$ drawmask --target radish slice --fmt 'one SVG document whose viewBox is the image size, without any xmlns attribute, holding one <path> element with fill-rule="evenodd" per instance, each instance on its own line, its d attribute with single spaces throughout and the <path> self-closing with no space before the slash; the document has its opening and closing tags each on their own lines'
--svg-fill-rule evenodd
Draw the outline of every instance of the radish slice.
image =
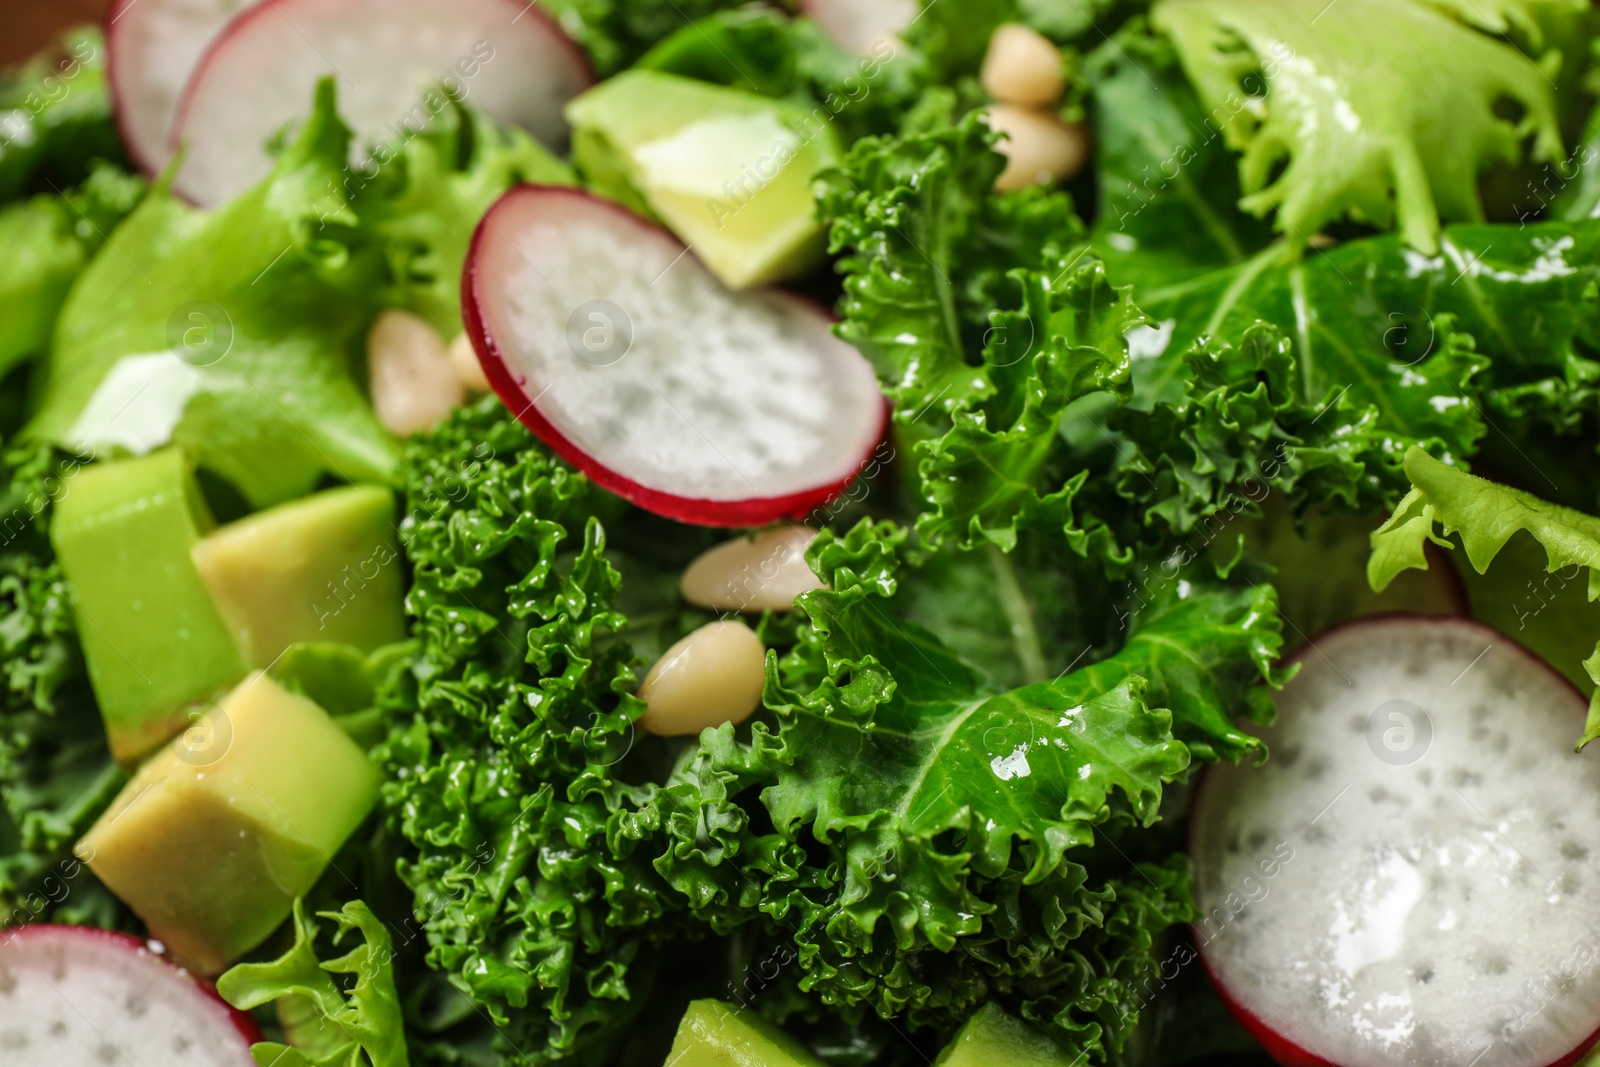
<svg viewBox="0 0 1600 1067">
<path fill-rule="evenodd" d="M 188 145 L 176 187 L 183 196 L 206 207 L 223 203 L 262 180 L 272 167 L 263 145 L 280 129 L 305 116 L 317 78 L 336 75 L 342 116 L 356 133 L 356 147 L 382 142 L 395 151 L 447 104 L 439 84 L 498 120 L 525 128 L 547 144 L 560 148 L 567 136 L 563 105 L 593 82 L 586 58 L 540 7 L 518 0 L 261 0 L 230 23 L 205 54 L 185 87 L 171 143 Z"/>
<path fill-rule="evenodd" d="M 247 5 L 249 0 L 116 0 L 107 16 L 107 57 L 110 92 L 120 131 L 130 156 L 141 169 L 152 175 L 161 171 L 172 157 L 168 142 L 184 84 L 210 42 L 230 19 Z"/>
<path fill-rule="evenodd" d="M 65 1067 L 69 1065 L 114 1064 L 126 1067 L 254 1067 L 249 1046 L 263 1037 L 251 1019 L 224 1003 L 213 990 L 154 954 L 135 938 L 92 928 L 30 924 L 0 938 L 0 1061 L 11 1067 Z"/>
<path fill-rule="evenodd" d="M 702 525 L 755 526 L 802 514 L 838 493 L 861 472 L 884 432 L 888 411 L 871 367 L 854 349 L 833 335 L 828 317 L 813 305 L 777 291 L 729 292 L 670 234 L 611 203 L 571 188 L 524 186 L 509 192 L 492 207 L 476 232 L 463 277 L 466 325 L 491 384 L 510 409 L 551 448 L 604 487 L 657 514 Z"/>
<path fill-rule="evenodd" d="M 892 41 L 908 28 L 920 13 L 918 0 L 802 0 L 801 10 L 821 26 L 829 37 L 845 48 L 860 55 L 875 52 L 880 42 Z"/>
<path fill-rule="evenodd" d="M 1273 753 L 1264 768 L 1218 766 L 1209 771 L 1196 797 L 1190 832 L 1202 920 L 1194 929 L 1203 959 L 1237 1016 L 1283 1064 L 1361 1067 L 1419 1064 L 1531 1067 L 1572 1064 L 1600 1037 L 1600 930 L 1590 914 L 1600 881 L 1600 761 L 1573 754 L 1571 740 L 1588 703 L 1566 680 L 1503 634 L 1469 620 L 1396 616 L 1353 623 L 1321 635 L 1299 656 L 1301 669 L 1279 698 L 1279 723 L 1263 734 Z"/>
</svg>

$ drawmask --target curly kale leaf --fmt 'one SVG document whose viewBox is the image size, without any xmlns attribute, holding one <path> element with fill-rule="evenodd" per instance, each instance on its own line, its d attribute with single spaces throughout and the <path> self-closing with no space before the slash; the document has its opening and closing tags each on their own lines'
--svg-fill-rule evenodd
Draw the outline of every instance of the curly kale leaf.
<svg viewBox="0 0 1600 1067">
<path fill-rule="evenodd" d="M 1298 254 L 1234 206 L 1221 129 L 1181 78 L 1170 44 L 1132 28 L 1095 54 L 1089 68 L 1094 82 L 1102 204 L 1091 242 L 1115 284 L 1132 284 L 1140 307 L 1157 325 L 1133 333 L 1135 404 L 1103 415 L 1098 424 L 1121 450 L 1110 465 L 1123 497 L 1179 531 L 1200 527 L 1221 510 L 1250 504 L 1267 483 L 1298 507 L 1333 500 L 1361 512 L 1390 507 L 1408 489 L 1400 462 L 1410 444 L 1463 459 L 1483 447 L 1518 459 L 1530 428 L 1572 435 L 1593 408 L 1596 380 L 1597 223 L 1585 220 L 1515 226 L 1458 223 L 1439 232 L 1437 255 L 1418 253 L 1399 234 L 1366 237 Z M 1490 426 L 1512 431 L 1520 443 L 1510 448 Z"/>
<path fill-rule="evenodd" d="M 1442 231 L 1439 256 L 1422 256 L 1393 235 L 1352 241 L 1307 259 L 1283 262 L 1275 245 L 1246 262 L 1161 289 L 1144 289 L 1140 305 L 1162 324 L 1145 338 L 1144 358 L 1135 361 L 1135 380 L 1152 411 L 1125 413 L 1112 426 L 1139 442 L 1143 455 L 1128 465 L 1123 488 L 1180 527 L 1228 502 L 1242 477 L 1265 477 L 1285 454 L 1297 457 L 1277 483 L 1299 502 L 1338 499 L 1365 511 L 1390 506 L 1406 487 L 1400 461 L 1411 444 L 1461 460 L 1475 454 L 1491 427 L 1532 424 L 1558 434 L 1572 434 L 1592 409 L 1600 373 L 1592 352 L 1600 337 L 1593 314 L 1600 275 L 1600 222 L 1528 226 L 1460 225 Z"/>
<path fill-rule="evenodd" d="M 552 457 L 491 397 L 410 444 L 406 460 L 407 514 L 400 529 L 416 574 L 407 607 L 416 620 L 414 664 L 379 696 L 392 728 L 376 754 L 389 773 L 383 794 L 390 827 L 410 848 L 398 867 L 430 946 L 428 960 L 489 1015 L 506 1064 L 542 1064 L 567 1056 L 584 1063 L 603 1059 L 648 1000 L 651 944 L 674 934 L 675 901 L 643 855 L 606 846 L 606 820 L 644 791 L 618 778 L 628 759 L 654 750 L 635 734 L 637 665 L 626 645 L 604 636 L 626 625 L 612 608 L 621 579 L 608 560 L 596 509 L 613 506 L 587 480 Z"/>
<path fill-rule="evenodd" d="M 631 65 L 652 46 L 682 27 L 720 11 L 740 6 L 745 0 L 675 0 L 665 3 L 660 0 L 547 0 L 545 5 L 561 26 L 589 55 L 596 72 L 602 77 L 608 77 Z"/>
<path fill-rule="evenodd" d="M 950 1029 L 991 998 L 1096 1058 L 1119 1046 L 1138 1014 L 1125 985 L 1144 973 L 1153 936 L 1190 913 L 1183 863 L 1133 864 L 1134 838 L 1155 820 L 1165 784 L 1184 778 L 1192 757 L 1240 756 L 1260 749 L 1233 721 L 1271 710 L 1256 686 L 1276 679 L 1277 623 L 1271 587 L 1220 578 L 1192 559 L 1144 582 L 1118 651 L 1083 668 L 1072 662 L 1053 679 L 1003 690 L 938 636 L 902 615 L 908 589 L 929 579 L 903 560 L 906 532 L 891 525 L 860 524 L 843 538 L 824 532 L 809 557 L 831 588 L 801 598 L 808 621 L 790 653 L 769 659 L 766 701 L 776 724 L 757 723 L 745 743 L 731 726 L 705 731 L 696 750 L 640 811 L 613 819 L 617 839 L 669 842 L 655 866 L 714 930 L 748 929 L 798 965 L 758 1002 L 775 1014 L 815 1012 L 816 1001 L 838 1012 L 908 1018 L 911 1026 Z"/>
<path fill-rule="evenodd" d="M 915 441 L 924 507 L 917 533 L 933 546 L 949 538 L 969 546 L 986 540 L 1009 550 L 1015 544 L 1019 522 L 1065 531 L 1080 553 L 1113 556 L 1117 550 L 1103 530 L 1078 526 L 1072 506 L 1083 480 L 1066 462 L 1055 428 L 1066 407 L 1087 394 L 1104 391 L 1126 394 L 1130 377 L 1125 331 L 1146 321 L 1124 291 L 1110 287 L 1099 264 L 1070 255 L 1082 233 L 1066 195 L 1041 191 L 996 196 L 990 189 L 1004 162 L 982 117 L 975 113 L 896 138 L 867 138 L 856 145 L 842 167 L 828 174 L 820 204 L 845 276 L 842 334 L 876 365 L 904 436 Z"/>
<path fill-rule="evenodd" d="M 814 119 L 825 120 L 846 146 L 864 135 L 891 132 L 927 84 L 927 68 L 920 55 L 898 43 L 883 43 L 867 55 L 852 54 L 829 37 L 816 22 L 755 4 L 718 12 L 676 30 L 645 54 L 634 67 L 658 70 L 804 104 Z"/>
</svg>

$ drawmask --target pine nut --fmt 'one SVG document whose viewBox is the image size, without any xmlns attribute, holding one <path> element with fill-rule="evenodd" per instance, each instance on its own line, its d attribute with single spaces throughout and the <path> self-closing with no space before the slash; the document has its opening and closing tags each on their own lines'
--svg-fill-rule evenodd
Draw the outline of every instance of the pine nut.
<svg viewBox="0 0 1600 1067">
<path fill-rule="evenodd" d="M 997 150 L 1008 157 L 1008 165 L 994 183 L 998 191 L 1017 191 L 1039 183 L 1056 183 L 1071 177 L 1081 170 L 1088 157 L 1088 135 L 1082 124 L 1068 125 L 1052 114 L 1041 113 L 998 103 L 989 109 L 989 125 L 1009 136 L 997 145 Z"/>
<path fill-rule="evenodd" d="M 491 387 L 469 336 L 464 332 L 456 336 L 449 349 L 449 359 L 458 379 L 464 388 L 470 392 L 487 393 Z"/>
<path fill-rule="evenodd" d="M 768 529 L 752 537 L 740 537 L 709 549 L 689 564 L 680 580 L 680 594 L 688 603 L 713 611 L 761 612 L 766 610 L 788 612 L 800 594 L 824 587 L 805 561 L 805 554 L 816 534 L 803 526 L 789 525 Z"/>
<path fill-rule="evenodd" d="M 444 341 L 427 321 L 409 312 L 389 308 L 379 315 L 366 340 L 372 401 L 380 423 L 400 436 L 432 427 L 465 401 L 465 393 L 448 356 Z"/>
<path fill-rule="evenodd" d="M 981 80 L 984 88 L 995 101 L 1024 107 L 1042 109 L 1053 107 L 1062 97 L 1065 84 L 1060 53 L 1052 42 L 1027 26 L 1009 22 L 999 27 L 991 37 L 981 70 Z"/>
<path fill-rule="evenodd" d="M 660 736 L 698 735 L 705 728 L 746 721 L 759 705 L 764 681 L 765 649 L 754 631 L 740 621 L 720 621 L 703 626 L 672 646 L 648 673 L 637 695 L 646 701 L 647 710 L 637 723 L 641 729 Z"/>
</svg>

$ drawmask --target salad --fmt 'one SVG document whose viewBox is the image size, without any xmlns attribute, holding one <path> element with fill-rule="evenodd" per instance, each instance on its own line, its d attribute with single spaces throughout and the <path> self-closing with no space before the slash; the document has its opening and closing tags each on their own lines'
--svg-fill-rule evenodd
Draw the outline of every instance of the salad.
<svg viewBox="0 0 1600 1067">
<path fill-rule="evenodd" d="M 1583 0 L 125 0 L 0 81 L 0 1063 L 226 1067 L 899 1067 L 1554 1066 L 1600 1062 L 1600 764 L 1585 749 L 1600 727 L 1600 16 Z"/>
</svg>

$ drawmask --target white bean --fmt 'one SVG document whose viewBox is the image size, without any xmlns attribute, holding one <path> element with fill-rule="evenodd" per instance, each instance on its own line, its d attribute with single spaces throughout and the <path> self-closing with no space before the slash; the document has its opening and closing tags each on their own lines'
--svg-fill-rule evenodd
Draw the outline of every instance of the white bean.
<svg viewBox="0 0 1600 1067">
<path fill-rule="evenodd" d="M 981 82 L 991 98 L 998 102 L 1039 109 L 1052 107 L 1060 101 L 1065 86 L 1061 55 L 1053 43 L 1029 27 L 1016 23 L 1008 23 L 999 27 L 991 37 L 981 70 Z"/>
<path fill-rule="evenodd" d="M 1052 114 L 1041 113 L 998 103 L 989 109 L 989 125 L 1008 135 L 996 148 L 1008 158 L 1008 165 L 995 182 L 995 189 L 1002 191 L 1017 191 L 1036 184 L 1060 182 L 1078 173 L 1088 158 L 1088 134 L 1083 124 L 1068 125 Z"/>
<path fill-rule="evenodd" d="M 680 582 L 680 592 L 685 602 L 714 611 L 760 612 L 766 610 L 784 612 L 792 610 L 795 598 L 803 593 L 824 587 L 805 561 L 805 554 L 816 534 L 800 525 L 786 525 L 762 531 L 753 537 L 739 537 L 705 551 L 686 568 Z"/>
<path fill-rule="evenodd" d="M 456 336 L 449 349 L 450 362 L 460 383 L 470 392 L 483 393 L 489 392 L 491 387 L 469 336 L 464 332 Z"/>
<path fill-rule="evenodd" d="M 379 421 L 392 432 L 402 436 L 433 426 L 464 402 L 465 394 L 448 355 L 444 341 L 427 321 L 409 312 L 389 308 L 379 315 L 366 339 L 372 401 Z"/>
<path fill-rule="evenodd" d="M 756 633 L 740 621 L 719 621 L 703 626 L 672 646 L 648 673 L 637 695 L 646 701 L 647 710 L 637 723 L 642 730 L 661 736 L 697 735 L 705 728 L 746 721 L 759 705 L 764 681 L 765 650 Z"/>
</svg>

